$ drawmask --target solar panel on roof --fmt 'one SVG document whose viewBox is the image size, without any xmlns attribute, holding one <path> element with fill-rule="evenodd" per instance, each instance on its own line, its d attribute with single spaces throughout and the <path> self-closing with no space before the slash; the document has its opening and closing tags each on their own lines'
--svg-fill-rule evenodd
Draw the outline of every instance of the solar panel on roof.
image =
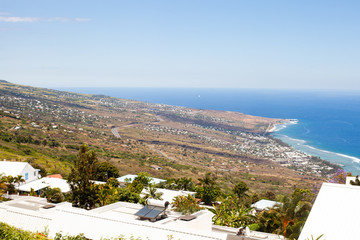
<svg viewBox="0 0 360 240">
<path fill-rule="evenodd" d="M 149 208 L 147 204 L 146 206 L 145 206 L 140 210 L 136 213 L 134 214 L 141 217 L 145 217 L 152 209 L 153 208 Z"/>
<path fill-rule="evenodd" d="M 164 211 L 162 210 L 158 210 L 155 209 L 151 210 L 148 214 L 147 213 L 145 217 L 147 218 L 151 218 L 151 219 L 155 218 Z"/>
</svg>

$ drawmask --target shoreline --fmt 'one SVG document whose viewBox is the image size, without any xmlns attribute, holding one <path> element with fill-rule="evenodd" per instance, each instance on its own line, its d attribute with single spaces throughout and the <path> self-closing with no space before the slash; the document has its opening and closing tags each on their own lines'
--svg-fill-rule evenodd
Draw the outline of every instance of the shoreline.
<svg viewBox="0 0 360 240">
<path fill-rule="evenodd" d="M 266 133 L 272 134 L 271 133 L 277 132 L 286 128 L 287 126 L 292 125 L 298 124 L 298 119 L 285 119 L 281 121 L 283 122 L 282 123 L 274 124 L 270 125 L 268 129 L 266 131 Z"/>
<path fill-rule="evenodd" d="M 306 140 L 298 139 L 290 137 L 290 136 L 279 133 L 284 129 L 291 125 L 294 125 L 298 123 L 298 121 L 290 121 L 295 119 L 289 119 L 283 124 L 277 124 L 270 129 L 269 134 L 275 138 L 279 139 L 285 143 L 296 149 L 312 156 L 317 157 L 330 163 L 337 165 L 345 170 L 350 172 L 354 175 L 360 174 L 360 158 L 345 154 L 327 150 L 322 149 L 308 145 Z"/>
</svg>

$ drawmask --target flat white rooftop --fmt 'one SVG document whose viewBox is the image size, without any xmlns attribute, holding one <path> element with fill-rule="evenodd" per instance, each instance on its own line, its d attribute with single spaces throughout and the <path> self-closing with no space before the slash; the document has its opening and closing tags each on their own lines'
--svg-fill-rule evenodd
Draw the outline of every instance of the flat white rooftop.
<svg viewBox="0 0 360 240">
<path fill-rule="evenodd" d="M 311 235 L 314 236 L 314 239 L 322 234 L 324 234 L 321 239 L 332 240 L 346 239 L 347 240 L 360 240 L 360 230 L 358 222 L 358 216 L 360 216 L 360 206 L 359 202 L 360 196 L 360 186 L 354 186 L 342 184 L 328 183 L 323 183 L 312 209 L 301 233 L 299 240 L 311 239 Z"/>
<path fill-rule="evenodd" d="M 131 183 L 137 176 L 138 175 L 128 174 L 129 175 L 122 176 L 116 179 L 120 182 L 127 182 Z M 158 184 L 162 182 L 166 182 L 166 180 L 157 178 L 150 177 L 152 185 L 153 184 Z"/>
<path fill-rule="evenodd" d="M 227 234 L 212 231 L 212 225 L 211 221 L 212 213 L 206 210 L 196 213 L 196 219 L 189 221 L 183 221 L 179 219 L 180 213 L 169 212 L 168 217 L 164 219 L 154 222 L 146 220 L 139 220 L 134 214 L 144 206 L 137 204 L 120 202 L 89 211 L 82 209 L 72 207 L 70 203 L 53 204 L 53 208 L 46 209 L 43 207 L 49 204 L 44 199 L 33 197 L 19 197 L 15 200 L 0 203 L 0 221 L 26 230 L 35 231 L 44 231 L 47 227 L 50 232 L 50 236 L 54 236 L 57 232 L 61 232 L 65 234 L 76 235 L 83 232 L 87 238 L 96 239 L 115 237 L 122 235 L 128 237 L 132 236 L 144 239 L 162 239 L 167 240 L 171 234 L 175 239 L 188 240 L 200 240 L 204 239 L 223 240 L 227 239 Z"/>
</svg>

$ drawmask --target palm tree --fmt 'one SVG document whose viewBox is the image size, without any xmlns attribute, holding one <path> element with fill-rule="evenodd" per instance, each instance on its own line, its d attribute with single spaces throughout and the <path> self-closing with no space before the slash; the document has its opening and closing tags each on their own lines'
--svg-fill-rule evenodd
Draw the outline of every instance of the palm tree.
<svg viewBox="0 0 360 240">
<path fill-rule="evenodd" d="M 103 206 L 109 203 L 110 202 L 110 198 L 111 196 L 114 192 L 114 190 L 105 185 L 106 186 L 102 186 L 98 187 L 97 191 L 97 196 L 101 206 Z"/>
<path fill-rule="evenodd" d="M 15 193 L 16 191 L 14 184 L 14 176 L 13 178 L 10 174 L 9 176 L 6 176 L 1 179 L 3 179 L 2 181 L 6 184 L 6 188 L 9 193 Z"/>
<path fill-rule="evenodd" d="M 217 180 L 216 176 L 212 175 L 212 173 L 211 172 L 207 172 L 204 178 L 198 178 L 199 184 L 201 186 L 209 186 L 216 185 L 216 178 Z"/>
<path fill-rule="evenodd" d="M 191 178 L 182 177 L 184 178 L 180 178 L 179 184 L 180 186 L 180 190 L 191 191 L 195 190 L 194 189 L 194 184 Z"/>
<path fill-rule="evenodd" d="M 14 183 L 18 185 L 16 186 L 19 187 L 20 183 L 24 183 L 25 181 L 22 175 L 17 175 L 19 176 L 14 177 Z"/>
<path fill-rule="evenodd" d="M 157 192 L 157 190 L 153 184 L 150 184 L 146 189 L 147 191 L 144 196 L 144 199 L 149 199 L 149 198 L 151 199 L 162 200 L 162 197 L 160 197 L 164 194 L 160 192 Z"/>
<path fill-rule="evenodd" d="M 302 201 L 303 196 L 301 194 L 297 194 L 290 197 L 286 196 L 282 197 L 280 203 L 278 204 L 272 209 L 269 211 L 273 211 L 277 215 L 281 222 L 280 227 L 277 232 L 282 234 L 286 237 L 292 238 L 296 238 L 298 237 L 310 211 L 312 206 L 308 201 Z"/>
<path fill-rule="evenodd" d="M 199 187 L 197 190 L 205 204 L 210 205 L 213 201 L 217 200 L 216 199 L 220 194 L 220 189 L 216 181 L 217 177 L 212 174 L 213 173 L 207 172 L 204 178 L 199 178 Z"/>
<path fill-rule="evenodd" d="M 263 211 L 258 214 L 256 223 L 260 226 L 260 231 L 265 232 L 272 233 L 276 233 L 281 232 L 277 230 L 280 229 L 282 225 L 281 221 L 276 212 L 271 210 L 267 210 L 269 211 Z"/>
<path fill-rule="evenodd" d="M 1 173 L 0 176 L 0 200 L 2 200 L 3 195 L 5 192 L 7 188 L 6 183 L 5 184 L 6 180 L 5 178 Z"/>
</svg>

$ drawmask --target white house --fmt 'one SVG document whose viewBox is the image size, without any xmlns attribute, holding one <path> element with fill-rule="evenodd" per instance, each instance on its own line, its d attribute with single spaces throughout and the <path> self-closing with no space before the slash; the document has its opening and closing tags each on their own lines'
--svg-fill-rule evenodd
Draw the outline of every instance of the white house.
<svg viewBox="0 0 360 240">
<path fill-rule="evenodd" d="M 3 160 L 5 161 L 0 161 L 0 174 L 7 176 L 11 175 L 12 176 L 14 177 L 19 175 L 23 176 L 24 179 L 26 183 L 39 179 L 40 175 L 39 176 L 39 171 L 41 170 L 33 168 L 29 163 L 25 162 L 13 162 L 7 161 Z"/>
<path fill-rule="evenodd" d="M 321 239 L 332 240 L 346 239 L 347 240 L 356 240 L 360 239 L 360 230 L 358 222 L 358 216 L 360 216 L 360 206 L 359 202 L 360 196 L 360 186 L 355 186 L 342 184 L 328 183 L 323 183 L 312 209 L 302 230 L 299 240 L 311 239 L 311 235 L 316 238 L 323 234 Z"/>
<path fill-rule="evenodd" d="M 161 196 L 162 200 L 167 201 L 170 203 L 173 202 L 174 198 L 178 196 L 186 196 L 190 195 L 195 198 L 196 192 L 187 191 L 179 190 L 172 190 L 166 189 L 156 188 L 156 192 L 162 194 Z M 145 187 L 141 192 L 141 196 L 143 196 L 148 193 L 148 191 Z"/>
<path fill-rule="evenodd" d="M 48 187 L 51 188 L 58 188 L 64 193 L 70 192 L 70 186 L 65 179 L 55 178 L 43 177 L 45 178 L 38 179 L 34 181 L 27 183 L 24 184 L 18 187 L 19 190 L 25 192 L 30 192 L 32 188 L 34 191 L 38 191 L 44 189 Z"/>
<path fill-rule="evenodd" d="M 273 208 L 276 204 L 279 204 L 279 202 L 263 199 L 251 205 L 251 207 L 254 207 L 257 212 L 260 212 L 264 210 Z"/>
<path fill-rule="evenodd" d="M 132 182 L 137 176 L 138 175 L 129 174 L 118 178 L 116 179 L 121 183 L 132 183 Z M 155 178 L 151 177 L 149 177 L 151 181 L 152 184 L 158 184 L 162 182 L 166 182 L 166 180 L 162 179 Z"/>
<path fill-rule="evenodd" d="M 61 232 L 64 234 L 76 235 L 82 233 L 88 238 L 96 240 L 104 238 L 115 238 L 121 235 L 127 238 L 131 237 L 152 240 L 167 240 L 171 239 L 192 240 L 234 240 L 283 239 L 279 236 L 272 234 L 249 231 L 248 236 L 236 236 L 238 229 L 212 225 L 212 218 L 213 214 L 206 209 L 185 217 L 179 213 L 169 210 L 166 217 L 156 221 L 150 221 L 139 218 L 137 214 L 145 208 L 143 205 L 123 202 L 118 202 L 113 204 L 90 210 L 86 210 L 72 207 L 70 203 L 66 202 L 58 204 L 48 204 L 45 199 L 33 197 L 25 197 L 19 196 L 14 200 L 0 203 L 0 221 L 25 230 L 42 232 L 47 229 L 50 237 L 54 237 L 56 233 Z M 261 239 L 255 236 L 261 236 Z"/>
</svg>

